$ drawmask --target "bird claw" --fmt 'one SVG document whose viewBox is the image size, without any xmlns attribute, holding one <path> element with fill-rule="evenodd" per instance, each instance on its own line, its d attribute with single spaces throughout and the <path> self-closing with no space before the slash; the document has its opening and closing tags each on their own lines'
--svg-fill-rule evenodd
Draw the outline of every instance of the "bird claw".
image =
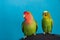
<svg viewBox="0 0 60 40">
<path fill-rule="evenodd" d="M 24 36 L 24 39 L 28 37 L 26 36 Z"/>
<path fill-rule="evenodd" d="M 45 31 L 43 34 L 45 35 Z"/>
<path fill-rule="evenodd" d="M 36 35 L 35 32 L 34 35 Z"/>
<path fill-rule="evenodd" d="M 48 33 L 51 34 L 51 32 Z"/>
</svg>

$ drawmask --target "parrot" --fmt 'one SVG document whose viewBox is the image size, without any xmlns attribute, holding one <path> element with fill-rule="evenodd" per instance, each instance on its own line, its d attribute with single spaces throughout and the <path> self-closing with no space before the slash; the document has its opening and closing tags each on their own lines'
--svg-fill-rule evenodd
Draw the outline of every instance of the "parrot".
<svg viewBox="0 0 60 40">
<path fill-rule="evenodd" d="M 51 34 L 53 25 L 53 20 L 51 16 L 49 11 L 44 11 L 42 15 L 43 16 L 42 21 L 42 29 L 45 35 L 46 34 Z"/>
<path fill-rule="evenodd" d="M 33 17 L 31 13 L 32 12 L 26 11 L 25 11 L 23 15 L 24 21 L 22 23 L 22 31 L 24 34 L 25 38 L 32 35 L 36 35 L 36 34 L 38 27 L 37 23 Z"/>
</svg>

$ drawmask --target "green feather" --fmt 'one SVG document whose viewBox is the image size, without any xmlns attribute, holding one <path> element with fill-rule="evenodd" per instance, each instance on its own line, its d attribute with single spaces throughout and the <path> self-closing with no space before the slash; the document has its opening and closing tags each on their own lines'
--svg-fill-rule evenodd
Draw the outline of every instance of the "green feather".
<svg viewBox="0 0 60 40">
<path fill-rule="evenodd" d="M 24 35 L 29 36 L 36 33 L 37 29 L 37 23 L 34 21 L 32 21 L 32 24 L 26 24 L 25 21 L 22 23 L 22 30 L 24 34 Z"/>
<path fill-rule="evenodd" d="M 51 22 L 53 22 L 51 18 L 45 19 L 44 17 L 42 20 L 42 28 L 45 33 L 47 32 L 48 33 L 52 31 L 52 27 L 53 23 Z"/>
</svg>

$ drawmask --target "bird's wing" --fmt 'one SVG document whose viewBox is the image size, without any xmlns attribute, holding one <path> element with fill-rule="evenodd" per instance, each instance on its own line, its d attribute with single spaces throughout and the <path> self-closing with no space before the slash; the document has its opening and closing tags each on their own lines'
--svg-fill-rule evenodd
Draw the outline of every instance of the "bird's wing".
<svg viewBox="0 0 60 40">
<path fill-rule="evenodd" d="M 24 34 L 24 22 L 22 22 L 22 31 Z"/>
<path fill-rule="evenodd" d="M 51 26 L 53 26 L 53 20 L 51 18 Z"/>
<path fill-rule="evenodd" d="M 38 25 L 36 21 L 35 20 L 36 24 L 36 32 L 38 28 Z"/>
<path fill-rule="evenodd" d="M 42 27 L 44 27 L 44 19 L 42 19 Z"/>
</svg>

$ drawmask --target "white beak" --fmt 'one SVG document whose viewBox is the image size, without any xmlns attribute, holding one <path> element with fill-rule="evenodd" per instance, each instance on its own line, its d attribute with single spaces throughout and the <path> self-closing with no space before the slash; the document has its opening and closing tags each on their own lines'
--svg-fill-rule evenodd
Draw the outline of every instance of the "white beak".
<svg viewBox="0 0 60 40">
<path fill-rule="evenodd" d="M 25 15 L 22 16 L 25 17 Z"/>
</svg>

